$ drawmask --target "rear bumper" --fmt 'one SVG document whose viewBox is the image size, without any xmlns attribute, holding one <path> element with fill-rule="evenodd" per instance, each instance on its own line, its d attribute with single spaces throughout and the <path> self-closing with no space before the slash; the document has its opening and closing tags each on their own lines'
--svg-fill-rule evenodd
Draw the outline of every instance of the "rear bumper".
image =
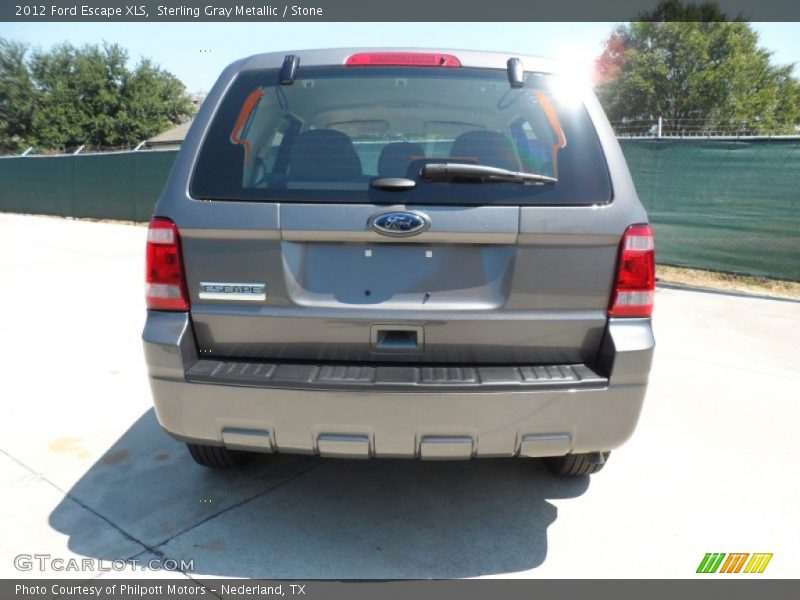
<svg viewBox="0 0 800 600">
<path fill-rule="evenodd" d="M 319 371 L 290 370 L 303 375 L 292 381 L 273 374 L 261 381 L 198 357 L 187 313 L 149 312 L 143 338 L 156 413 L 161 426 L 178 439 L 239 449 L 349 457 L 414 457 L 434 459 L 470 458 L 476 456 L 554 456 L 574 452 L 605 451 L 618 447 L 630 437 L 638 419 L 646 389 L 654 345 L 650 319 L 613 320 L 609 323 L 595 372 L 581 365 L 560 371 L 563 377 L 536 376 L 537 368 L 513 368 L 513 376 L 493 368 L 490 378 L 479 372 L 450 378 L 429 373 L 427 381 L 421 368 L 395 381 L 382 380 L 376 372 L 320 378 Z"/>
</svg>

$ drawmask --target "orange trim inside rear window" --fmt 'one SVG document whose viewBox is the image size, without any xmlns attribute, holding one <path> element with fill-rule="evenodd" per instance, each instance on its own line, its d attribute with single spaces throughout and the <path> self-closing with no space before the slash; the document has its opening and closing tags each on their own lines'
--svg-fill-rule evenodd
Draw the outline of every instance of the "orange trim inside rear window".
<svg viewBox="0 0 800 600">
<path fill-rule="evenodd" d="M 542 108 L 549 123 L 557 137 L 557 142 L 553 147 L 551 151 L 552 155 L 553 174 L 556 178 L 558 176 L 557 161 L 557 155 L 558 151 L 566 146 L 566 138 L 557 115 L 549 99 L 541 92 L 535 92 L 534 96 L 539 104 Z"/>
<path fill-rule="evenodd" d="M 264 93 L 262 88 L 258 88 L 248 95 L 243 104 L 230 135 L 230 141 L 235 144 L 244 146 L 245 150 L 245 159 L 249 158 L 251 147 L 249 142 L 241 138 L 242 131 L 248 119 Z"/>
</svg>

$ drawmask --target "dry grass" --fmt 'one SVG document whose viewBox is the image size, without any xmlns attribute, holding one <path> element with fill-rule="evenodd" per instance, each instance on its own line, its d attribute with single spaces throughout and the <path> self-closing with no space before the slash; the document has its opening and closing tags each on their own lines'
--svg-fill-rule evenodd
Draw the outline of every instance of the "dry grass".
<svg viewBox="0 0 800 600">
<path fill-rule="evenodd" d="M 21 216 L 31 216 L 39 218 L 58 220 L 79 221 L 114 224 L 132 225 L 144 227 L 148 227 L 148 221 L 137 221 L 113 219 L 88 217 L 79 217 L 55 215 L 50 215 L 19 212 L 6 212 L 0 211 L 0 214 L 16 215 Z"/>
<path fill-rule="evenodd" d="M 102 218 L 84 217 L 75 217 L 67 216 L 65 217 L 54 217 L 56 218 L 60 218 L 68 220 L 84 221 L 100 223 L 132 225 L 143 227 L 147 227 L 149 223 L 140 221 L 122 220 Z"/>
<path fill-rule="evenodd" d="M 777 280 L 755 276 L 737 275 L 712 271 L 657 265 L 656 270 L 657 280 L 661 282 L 726 291 L 731 291 L 769 296 L 781 298 L 800 299 L 800 282 Z"/>
</svg>

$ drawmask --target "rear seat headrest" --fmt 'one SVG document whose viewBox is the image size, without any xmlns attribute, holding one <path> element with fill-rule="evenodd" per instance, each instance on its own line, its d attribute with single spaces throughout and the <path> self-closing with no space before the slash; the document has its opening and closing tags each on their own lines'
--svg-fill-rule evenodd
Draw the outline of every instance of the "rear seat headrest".
<svg viewBox="0 0 800 600">
<path fill-rule="evenodd" d="M 412 160 L 422 158 L 426 155 L 421 144 L 409 142 L 393 142 L 386 145 L 382 150 L 379 157 L 378 166 L 378 174 L 383 177 L 406 177 L 409 164 Z"/>
<path fill-rule="evenodd" d="M 516 171 L 521 169 L 518 157 L 510 140 L 499 132 L 480 130 L 474 130 L 459 135 L 455 140 L 451 149 L 451 158 L 475 159 L 479 164 Z"/>
<path fill-rule="evenodd" d="M 293 143 L 290 155 L 288 172 L 291 179 L 298 179 L 316 181 L 333 181 L 354 179 L 362 176 L 362 166 L 351 139 L 344 133 L 330 129 L 320 129 L 307 131 L 297 136 Z"/>
</svg>

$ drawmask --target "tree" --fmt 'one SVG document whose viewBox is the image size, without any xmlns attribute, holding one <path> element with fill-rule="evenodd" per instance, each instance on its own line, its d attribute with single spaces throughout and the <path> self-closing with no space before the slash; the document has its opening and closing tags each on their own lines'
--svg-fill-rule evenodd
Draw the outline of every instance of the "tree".
<svg viewBox="0 0 800 600">
<path fill-rule="evenodd" d="M 642 20 L 619 26 L 608 39 L 596 65 L 598 96 L 612 122 L 652 121 L 662 116 L 668 128 L 675 131 L 705 133 L 718 131 L 760 134 L 796 133 L 800 118 L 800 84 L 792 75 L 793 65 L 775 66 L 770 63 L 771 53 L 759 46 L 758 34 L 749 24 L 740 20 L 727 21 L 714 3 L 683 6 L 678 0 L 661 2 L 652 12 L 639 15 Z"/>
<path fill-rule="evenodd" d="M 133 69 L 128 68 L 128 53 L 117 44 L 88 45 L 78 48 L 68 44 L 57 45 L 48 51 L 33 50 L 17 42 L 0 39 L 0 149 L 7 151 L 32 146 L 43 149 L 61 149 L 80 145 L 107 146 L 134 145 L 185 119 L 192 113 L 192 103 L 182 83 L 174 76 L 146 59 L 141 60 Z"/>
<path fill-rule="evenodd" d="M 31 124 L 31 101 L 33 93 L 33 83 L 26 65 L 26 47 L 21 44 L 0 39 L 0 149 L 5 149 L 17 146 L 20 140 L 27 138 L 30 134 Z"/>
</svg>

